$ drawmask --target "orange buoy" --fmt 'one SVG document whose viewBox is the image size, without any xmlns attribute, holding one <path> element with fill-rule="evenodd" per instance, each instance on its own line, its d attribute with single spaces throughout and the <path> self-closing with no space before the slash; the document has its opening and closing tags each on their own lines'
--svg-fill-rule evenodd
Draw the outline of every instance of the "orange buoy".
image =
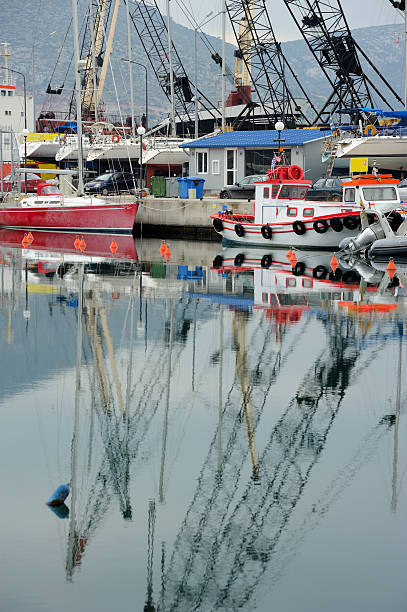
<svg viewBox="0 0 407 612">
<path fill-rule="evenodd" d="M 298 260 L 295 254 L 296 253 L 292 253 L 292 255 L 290 259 L 290 261 L 292 268 L 294 268 Z"/>
<path fill-rule="evenodd" d="M 386 268 L 386 271 L 388 275 L 392 280 L 394 276 L 395 276 L 397 269 L 395 264 L 394 263 L 393 259 L 390 259 L 389 263 Z"/>
<path fill-rule="evenodd" d="M 292 248 L 290 248 L 288 252 L 286 254 L 286 258 L 290 261 L 291 258 L 293 254 Z"/>
<path fill-rule="evenodd" d="M 29 245 L 30 244 L 29 239 L 27 235 L 27 233 L 25 233 L 23 238 L 22 241 L 22 246 L 25 248 L 27 248 Z"/>
<path fill-rule="evenodd" d="M 169 247 L 167 247 L 165 253 L 165 257 L 168 262 L 171 256 L 171 251 Z"/>
<path fill-rule="evenodd" d="M 34 240 L 34 238 L 31 232 L 29 231 L 27 235 L 27 238 L 29 242 L 29 244 L 33 244 L 32 243 Z"/>
<path fill-rule="evenodd" d="M 118 248 L 117 244 L 115 240 L 113 240 L 110 245 L 110 249 L 113 255 L 114 254 L 116 253 Z"/>
<path fill-rule="evenodd" d="M 79 249 L 82 253 L 86 248 L 86 243 L 83 237 L 82 237 L 79 243 Z"/>
<path fill-rule="evenodd" d="M 74 246 L 77 251 L 79 248 L 80 240 L 78 236 L 76 236 L 76 238 L 74 242 Z"/>
<path fill-rule="evenodd" d="M 165 255 L 166 249 L 167 251 L 167 247 L 165 243 L 166 242 L 162 242 L 160 246 L 160 253 L 163 258 Z"/>
<path fill-rule="evenodd" d="M 337 259 L 335 255 L 336 254 L 334 254 L 330 262 L 331 269 L 332 269 L 335 274 L 336 270 L 337 269 L 339 264 Z"/>
</svg>

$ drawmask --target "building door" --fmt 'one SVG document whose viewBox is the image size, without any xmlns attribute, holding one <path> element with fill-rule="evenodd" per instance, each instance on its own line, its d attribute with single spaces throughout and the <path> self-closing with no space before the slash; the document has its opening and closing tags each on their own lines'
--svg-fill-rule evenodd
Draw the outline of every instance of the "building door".
<svg viewBox="0 0 407 612">
<path fill-rule="evenodd" d="M 228 186 L 234 185 L 237 180 L 237 149 L 225 149 L 225 184 Z"/>
</svg>

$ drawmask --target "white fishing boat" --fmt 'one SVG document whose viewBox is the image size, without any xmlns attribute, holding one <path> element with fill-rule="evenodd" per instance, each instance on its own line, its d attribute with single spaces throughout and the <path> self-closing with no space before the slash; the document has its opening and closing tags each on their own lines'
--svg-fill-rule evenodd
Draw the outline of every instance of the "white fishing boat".
<svg viewBox="0 0 407 612">
<path fill-rule="evenodd" d="M 359 201 L 363 194 L 354 181 L 351 191 L 344 189 L 342 203 L 306 201 L 306 194 L 312 182 L 304 179 L 304 172 L 298 165 L 280 166 L 268 171 L 268 177 L 266 181 L 256 183 L 254 214 L 250 215 L 225 210 L 211 216 L 214 229 L 226 240 L 248 245 L 258 245 L 289 246 L 301 248 L 336 249 L 343 237 L 353 237 L 358 233 L 360 208 Z"/>
</svg>

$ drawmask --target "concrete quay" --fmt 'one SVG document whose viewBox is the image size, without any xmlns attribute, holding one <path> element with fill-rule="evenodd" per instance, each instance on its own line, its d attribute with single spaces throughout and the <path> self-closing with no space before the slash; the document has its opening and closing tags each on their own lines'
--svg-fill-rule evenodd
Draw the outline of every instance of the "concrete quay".
<svg viewBox="0 0 407 612">
<path fill-rule="evenodd" d="M 238 200 L 222 200 L 218 198 L 205 197 L 201 199 L 159 198 L 149 196 L 138 200 L 139 207 L 136 219 L 135 236 L 142 235 L 146 237 L 178 237 L 205 240 L 221 240 L 221 236 L 214 231 L 211 220 L 210 215 L 219 210 L 226 204 L 229 209 L 247 214 L 253 214 L 254 208 L 254 201 Z M 131 196 L 120 196 L 110 198 L 116 201 L 131 201 Z"/>
</svg>

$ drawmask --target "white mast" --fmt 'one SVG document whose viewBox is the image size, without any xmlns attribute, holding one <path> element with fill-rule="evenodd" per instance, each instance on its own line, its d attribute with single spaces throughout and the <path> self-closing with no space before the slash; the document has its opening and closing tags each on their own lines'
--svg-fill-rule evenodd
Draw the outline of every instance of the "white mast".
<svg viewBox="0 0 407 612">
<path fill-rule="evenodd" d="M 226 25 L 226 0 L 222 0 L 222 132 L 226 131 L 225 130 L 225 114 L 226 92 L 226 85 L 225 81 L 226 77 L 226 49 L 225 45 Z"/>
<path fill-rule="evenodd" d="M 170 88 L 171 110 L 171 136 L 176 136 L 175 113 L 174 88 L 174 79 L 172 57 L 172 44 L 171 31 L 170 8 L 170 0 L 166 0 L 167 12 L 167 21 L 168 43 L 169 64 L 170 78 Z"/>
<path fill-rule="evenodd" d="M 78 195 L 83 195 L 84 191 L 83 186 L 83 153 L 82 130 L 82 118 L 81 95 L 80 72 L 78 33 L 78 25 L 77 0 L 72 0 L 73 35 L 74 41 L 74 59 L 75 81 L 76 105 L 77 132 L 78 140 L 78 168 L 79 174 L 78 191 Z"/>
<path fill-rule="evenodd" d="M 405 18 L 405 70 L 405 87 L 404 104 L 406 111 L 407 109 L 407 5 L 404 10 Z"/>
<path fill-rule="evenodd" d="M 129 68 L 129 76 L 130 94 L 131 116 L 131 128 L 132 136 L 135 137 L 135 127 L 134 104 L 134 95 L 132 59 L 132 47 L 131 40 L 130 19 L 130 15 L 129 0 L 126 0 L 126 6 L 127 28 L 128 56 L 129 60 L 128 64 Z"/>
</svg>

